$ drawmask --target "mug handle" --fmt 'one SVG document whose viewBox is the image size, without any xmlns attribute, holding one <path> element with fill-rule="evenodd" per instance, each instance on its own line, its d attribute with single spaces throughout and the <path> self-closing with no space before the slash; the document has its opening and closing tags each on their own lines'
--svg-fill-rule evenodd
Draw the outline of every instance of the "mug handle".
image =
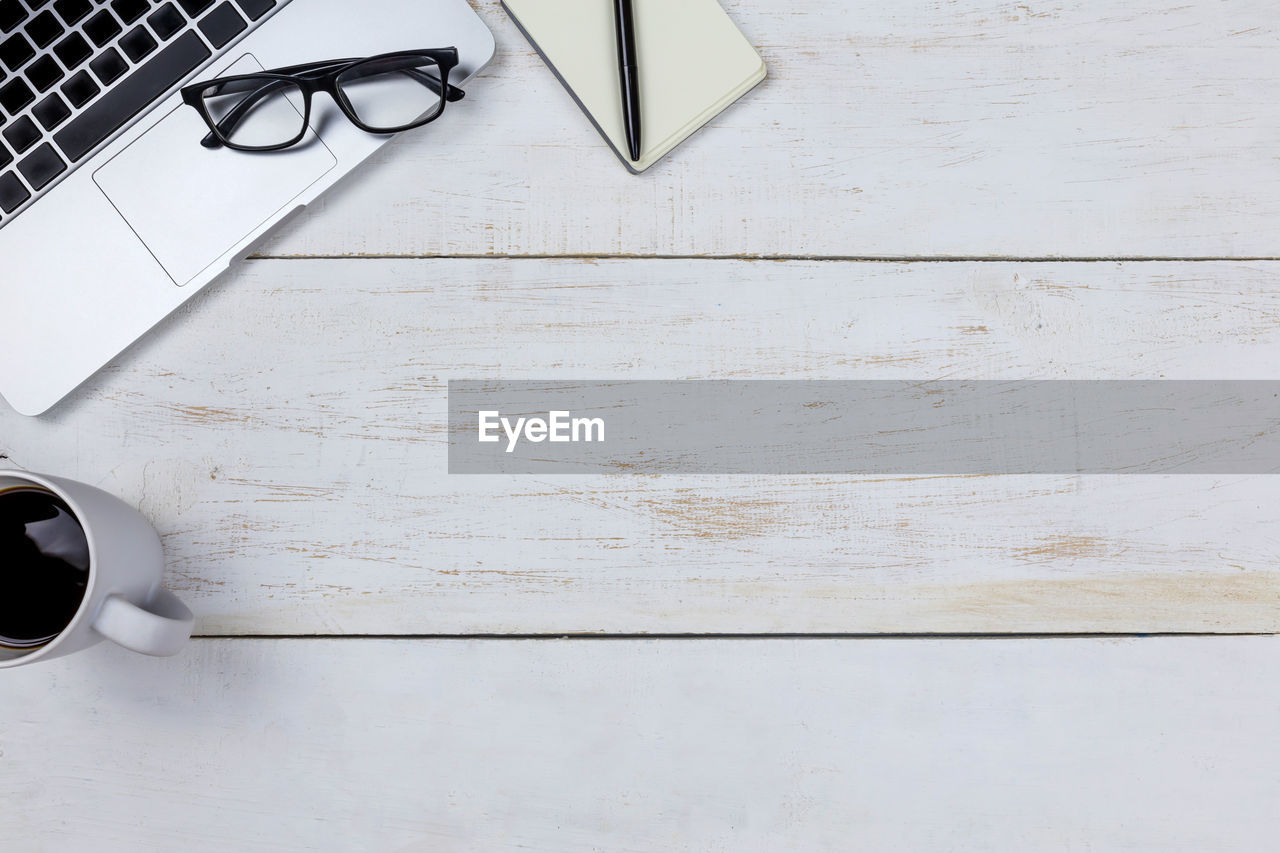
<svg viewBox="0 0 1280 853">
<path fill-rule="evenodd" d="M 118 595 L 111 595 L 105 599 L 93 624 L 96 631 L 119 645 L 139 653 L 155 656 L 169 656 L 177 653 L 188 639 L 193 629 L 194 617 L 188 607 L 169 590 L 160 588 L 146 609 L 138 606 Z"/>
</svg>

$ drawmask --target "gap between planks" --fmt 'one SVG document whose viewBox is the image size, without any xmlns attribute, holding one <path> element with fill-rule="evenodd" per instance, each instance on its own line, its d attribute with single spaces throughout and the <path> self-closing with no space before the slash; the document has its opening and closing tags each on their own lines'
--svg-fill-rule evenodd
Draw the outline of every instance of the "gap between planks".
<svg viewBox="0 0 1280 853">
<path fill-rule="evenodd" d="M 800 640 L 830 641 L 835 640 L 949 640 L 962 641 L 985 640 L 1058 640 L 1123 639 L 1264 637 L 1279 636 L 1270 632 L 1089 632 L 973 633 L 781 633 L 532 633 L 510 634 L 485 633 L 453 634 L 442 633 L 408 634 L 192 634 L 192 640 L 359 640 L 442 641 L 448 640 L 539 641 L 716 641 L 732 640 L 759 641 Z"/>
<path fill-rule="evenodd" d="M 381 253 L 354 253 L 350 254 L 333 254 L 249 255 L 244 259 L 252 261 L 272 260 L 295 261 L 330 260 L 659 260 L 812 262 L 859 263 L 1027 263 L 1222 263 L 1263 262 L 1280 261 L 1280 256 L 1102 256 L 1098 257 L 977 255 L 973 256 L 939 255 L 905 256 L 879 255 L 730 254 L 701 255 L 697 254 L 576 253 L 562 254 L 416 254 Z"/>
</svg>

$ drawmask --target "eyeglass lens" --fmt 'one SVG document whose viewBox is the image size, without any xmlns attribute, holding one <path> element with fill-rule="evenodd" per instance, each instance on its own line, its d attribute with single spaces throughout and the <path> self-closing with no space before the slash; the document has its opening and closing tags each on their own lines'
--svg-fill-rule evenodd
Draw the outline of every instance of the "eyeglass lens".
<svg viewBox="0 0 1280 853">
<path fill-rule="evenodd" d="M 305 103 L 303 91 L 297 83 L 283 79 L 264 77 L 235 80 L 211 85 L 202 92 L 203 106 L 224 142 L 247 148 L 271 148 L 297 141 L 305 131 Z"/>
<path fill-rule="evenodd" d="M 337 75 L 337 87 L 361 123 L 376 130 L 394 131 L 432 117 L 443 108 L 445 90 L 441 69 L 435 62 L 424 57 L 386 57 L 368 60 L 352 66 Z"/>
</svg>

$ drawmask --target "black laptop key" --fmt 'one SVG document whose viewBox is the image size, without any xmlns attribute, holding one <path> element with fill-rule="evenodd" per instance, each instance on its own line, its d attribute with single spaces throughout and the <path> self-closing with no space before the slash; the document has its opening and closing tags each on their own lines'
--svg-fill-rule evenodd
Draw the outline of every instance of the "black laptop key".
<svg viewBox="0 0 1280 853">
<path fill-rule="evenodd" d="M 53 49 L 58 58 L 68 70 L 73 70 L 91 56 L 93 51 L 90 46 L 80 34 L 74 32 L 57 44 Z"/>
<path fill-rule="evenodd" d="M 155 50 L 157 43 L 145 27 L 140 25 L 127 33 L 120 39 L 119 46 L 132 62 L 136 63 Z"/>
<path fill-rule="evenodd" d="M 252 21 L 256 21 L 266 14 L 272 8 L 276 5 L 276 0 L 237 0 L 237 3 L 241 9 Z"/>
<path fill-rule="evenodd" d="M 93 148 L 211 56 L 211 52 L 194 31 L 188 31 L 162 49 L 55 134 L 54 142 L 72 162 L 80 160 Z"/>
<path fill-rule="evenodd" d="M 6 213 L 11 213 L 29 198 L 30 194 L 14 172 L 10 171 L 0 176 L 0 208 Z"/>
<path fill-rule="evenodd" d="M 224 2 L 200 20 L 199 27 L 215 48 L 221 48 L 231 41 L 234 37 L 246 29 L 247 25 L 243 19 L 235 9 L 230 2 Z"/>
<path fill-rule="evenodd" d="M 0 43 L 0 61 L 11 71 L 16 71 L 35 56 L 35 50 L 22 33 L 16 33 Z"/>
<path fill-rule="evenodd" d="M 100 90 L 87 71 L 80 71 L 61 86 L 61 91 L 74 107 L 79 108 L 85 104 L 98 94 Z"/>
<path fill-rule="evenodd" d="M 108 85 L 123 75 L 127 70 L 127 65 L 124 60 L 115 49 L 111 48 L 92 60 L 89 65 L 91 69 L 103 85 Z"/>
<path fill-rule="evenodd" d="M 13 155 L 2 145 L 0 145 L 0 168 L 7 166 L 13 159 Z"/>
<path fill-rule="evenodd" d="M 50 144 L 45 143 L 19 162 L 17 167 L 29 184 L 36 190 L 41 189 L 66 170 L 66 165 Z"/>
<path fill-rule="evenodd" d="M 66 24 L 73 25 L 86 16 L 92 9 L 92 3 L 88 0 L 55 0 L 54 5 L 55 10 Z"/>
<path fill-rule="evenodd" d="M 9 33 L 20 24 L 27 19 L 27 12 L 17 0 L 0 0 L 0 32 Z"/>
<path fill-rule="evenodd" d="M 184 27 L 185 20 L 172 3 L 167 3 L 147 17 L 147 22 L 159 38 L 166 41 Z"/>
<path fill-rule="evenodd" d="M 113 0 L 111 7 L 126 25 L 132 23 L 142 17 L 149 9 L 149 0 Z"/>
<path fill-rule="evenodd" d="M 16 153 L 21 154 L 38 142 L 42 135 L 39 129 L 29 117 L 23 116 L 15 121 L 3 130 L 3 136 L 12 147 Z"/>
<path fill-rule="evenodd" d="M 24 28 L 24 32 L 38 48 L 45 48 L 65 32 L 65 28 L 51 11 L 44 11 L 38 15 Z"/>
<path fill-rule="evenodd" d="M 84 31 L 98 48 L 104 46 L 122 31 L 122 27 L 110 12 L 104 9 L 96 14 L 85 23 Z"/>
<path fill-rule="evenodd" d="M 46 54 L 41 56 L 27 67 L 26 74 L 27 78 L 38 91 L 45 92 L 63 78 L 64 73 L 56 61 L 50 56 Z"/>
<path fill-rule="evenodd" d="M 0 103 L 11 115 L 15 115 L 36 99 L 35 95 L 24 80 L 16 78 L 0 87 Z"/>
<path fill-rule="evenodd" d="M 32 114 L 45 130 L 49 131 L 61 124 L 70 116 L 71 110 L 57 93 L 52 93 L 37 104 L 32 110 Z"/>
<path fill-rule="evenodd" d="M 178 4 L 189 17 L 194 17 L 208 8 L 213 5 L 214 0 L 177 0 Z"/>
</svg>

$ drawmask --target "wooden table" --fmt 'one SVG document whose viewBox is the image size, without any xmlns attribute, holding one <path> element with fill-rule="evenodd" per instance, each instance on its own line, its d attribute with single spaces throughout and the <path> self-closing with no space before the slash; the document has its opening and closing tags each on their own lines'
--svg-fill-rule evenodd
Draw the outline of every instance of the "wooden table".
<svg viewBox="0 0 1280 853">
<path fill-rule="evenodd" d="M 444 122 L 405 136 L 42 419 L 0 412 L 0 452 L 16 466 L 79 478 L 126 497 L 157 523 L 171 559 L 170 583 L 198 612 L 197 638 L 180 658 L 152 662 L 104 646 L 66 661 L 4 673 L 0 702 L 0 839 L 13 850 L 347 850 L 1206 849 L 1258 849 L 1275 837 L 1280 758 L 1275 638 L 1280 621 L 1280 480 L 1270 476 L 764 477 L 450 477 L 446 472 L 446 382 L 451 378 L 1073 378 L 1276 378 L 1280 373 L 1280 24 L 1272 2 L 1157 4 L 732 0 L 725 5 L 769 63 L 767 81 L 643 177 L 628 176 L 498 8 L 487 0 L 476 5 L 498 39 L 498 55 Z"/>
</svg>

